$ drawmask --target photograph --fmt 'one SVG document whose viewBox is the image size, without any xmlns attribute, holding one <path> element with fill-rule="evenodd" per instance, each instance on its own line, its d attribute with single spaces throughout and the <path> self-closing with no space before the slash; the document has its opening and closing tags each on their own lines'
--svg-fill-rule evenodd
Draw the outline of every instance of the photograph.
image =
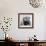
<svg viewBox="0 0 46 46">
<path fill-rule="evenodd" d="M 18 13 L 18 28 L 33 28 L 33 13 Z"/>
</svg>

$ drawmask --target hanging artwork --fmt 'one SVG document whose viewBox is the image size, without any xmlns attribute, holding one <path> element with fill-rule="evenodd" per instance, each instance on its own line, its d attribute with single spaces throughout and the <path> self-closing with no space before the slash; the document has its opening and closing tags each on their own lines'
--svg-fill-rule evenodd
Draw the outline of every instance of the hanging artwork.
<svg viewBox="0 0 46 46">
<path fill-rule="evenodd" d="M 33 17 L 33 13 L 19 13 L 18 16 L 18 28 L 33 28 L 33 20 L 34 22 Z"/>
</svg>

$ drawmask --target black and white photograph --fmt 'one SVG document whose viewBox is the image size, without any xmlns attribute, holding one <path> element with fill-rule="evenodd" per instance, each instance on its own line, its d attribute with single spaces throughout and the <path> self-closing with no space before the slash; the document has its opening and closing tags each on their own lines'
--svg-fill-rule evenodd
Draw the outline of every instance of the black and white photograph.
<svg viewBox="0 0 46 46">
<path fill-rule="evenodd" d="M 21 28 L 33 28 L 33 13 L 19 13 L 18 16 L 18 27 Z"/>
</svg>

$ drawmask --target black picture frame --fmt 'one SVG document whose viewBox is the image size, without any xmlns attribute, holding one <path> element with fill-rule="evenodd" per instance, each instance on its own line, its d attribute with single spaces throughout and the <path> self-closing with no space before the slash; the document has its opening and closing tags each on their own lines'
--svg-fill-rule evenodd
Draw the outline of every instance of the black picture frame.
<svg viewBox="0 0 46 46">
<path fill-rule="evenodd" d="M 34 28 L 34 14 L 33 13 L 18 13 L 18 28 L 20 28 L 21 29 L 24 28 L 24 29 L 29 29 L 30 28 L 31 29 L 31 28 Z M 27 19 L 26 22 L 24 20 L 25 17 Z M 26 23 L 26 24 L 22 24 L 22 22 L 21 21 L 23 21 L 23 23 Z M 29 18 L 30 18 L 30 24 L 29 24 Z M 27 21 L 28 20 L 28 21 Z M 27 22 L 27 23 L 26 22 Z"/>
</svg>

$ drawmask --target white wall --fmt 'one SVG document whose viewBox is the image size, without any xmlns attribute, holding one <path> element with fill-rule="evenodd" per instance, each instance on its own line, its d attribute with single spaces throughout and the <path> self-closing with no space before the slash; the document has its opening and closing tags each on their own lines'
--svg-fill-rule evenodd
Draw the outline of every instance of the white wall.
<svg viewBox="0 0 46 46">
<path fill-rule="evenodd" d="M 45 33 L 46 35 L 45 30 L 45 20 L 44 22 L 46 13 L 46 7 L 45 9 L 46 6 L 41 7 L 39 8 L 35 8 L 31 7 L 28 0 L 0 0 L 0 16 L 3 16 L 1 17 L 5 16 L 8 17 L 6 16 L 14 18 L 13 19 L 12 25 L 10 31 L 8 31 L 8 35 L 9 33 L 11 38 L 12 37 L 17 40 L 26 40 L 30 37 L 31 37 L 35 34 L 36 34 L 38 39 L 41 40 L 46 40 L 45 37 Z M 32 29 L 18 29 L 18 13 L 34 13 L 34 28 Z M 1 33 L 3 32 L 1 31 L 0 30 L 0 35 L 3 35 Z M 1 39 L 4 37 L 0 36 L 0 40 Z"/>
</svg>

